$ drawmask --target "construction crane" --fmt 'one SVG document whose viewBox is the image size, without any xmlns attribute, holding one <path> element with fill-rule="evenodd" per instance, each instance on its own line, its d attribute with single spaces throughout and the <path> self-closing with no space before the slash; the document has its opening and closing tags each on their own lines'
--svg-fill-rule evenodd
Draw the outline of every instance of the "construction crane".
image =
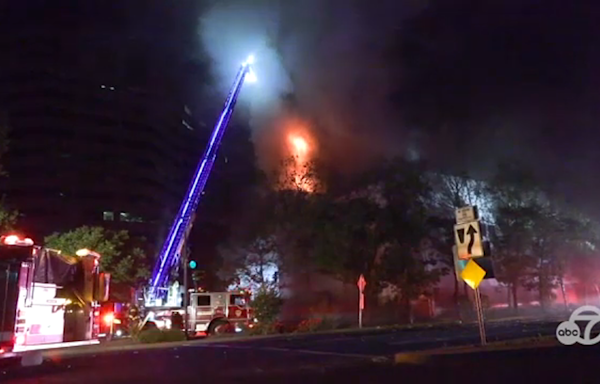
<svg viewBox="0 0 600 384">
<path fill-rule="evenodd" d="M 255 57 L 250 56 L 240 67 L 226 101 L 222 112 L 214 128 L 207 146 L 194 174 L 176 217 L 165 240 L 151 276 L 150 285 L 145 297 L 146 307 L 155 306 L 167 295 L 169 282 L 172 269 L 177 266 L 193 224 L 193 218 L 205 187 L 212 170 L 223 135 L 226 130 L 237 101 L 238 96 L 245 81 L 255 81 L 255 76 L 252 70 L 252 65 Z"/>
</svg>

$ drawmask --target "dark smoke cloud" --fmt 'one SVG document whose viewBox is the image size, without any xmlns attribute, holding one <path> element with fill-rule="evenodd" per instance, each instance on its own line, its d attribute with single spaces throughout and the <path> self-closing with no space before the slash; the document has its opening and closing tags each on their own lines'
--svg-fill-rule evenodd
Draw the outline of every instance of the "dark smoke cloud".
<svg viewBox="0 0 600 384">
<path fill-rule="evenodd" d="M 320 152 L 330 157 L 333 163 L 355 167 L 381 154 L 406 153 L 426 158 L 438 166 L 489 176 L 498 160 L 517 160 L 534 169 L 547 186 L 568 201 L 577 201 L 600 211 L 594 196 L 600 185 L 595 179 L 595 164 L 600 161 L 596 133 L 600 118 L 597 106 L 600 101 L 600 39 L 599 6 L 590 1 L 527 0 L 485 1 L 478 0 L 382 1 L 374 2 L 343 0 L 260 1 L 225 0 L 216 2 L 202 17 L 199 31 L 207 50 L 219 64 L 224 90 L 235 73 L 237 63 L 250 51 L 256 52 L 260 85 L 244 93 L 245 102 L 252 104 L 256 119 L 255 129 L 260 129 L 269 111 L 280 111 L 277 105 L 282 93 L 294 93 L 296 113 L 309 118 L 319 140 Z"/>
<path fill-rule="evenodd" d="M 597 21 L 600 9 L 596 2 L 578 1 L 482 1 L 461 0 L 432 2 L 430 7 L 403 26 L 402 38 L 395 43 L 400 55 L 396 62 L 404 68 L 402 82 L 397 95 L 404 119 L 418 125 L 426 133 L 427 155 L 436 161 L 483 174 L 489 174 L 498 160 L 516 160 L 534 169 L 543 183 L 565 200 L 599 208 L 594 195 L 599 185 L 592 176 L 600 157 L 596 144 L 597 130 L 600 119 L 596 105 L 600 100 L 598 66 L 600 62 L 600 25 Z"/>
<path fill-rule="evenodd" d="M 386 63 L 382 53 L 389 41 L 388 36 L 401 25 L 402 21 L 420 9 L 417 3 L 409 6 L 392 1 L 379 1 L 377 7 L 370 7 L 365 1 L 319 0 L 278 1 L 270 0 L 249 2 L 245 0 L 218 1 L 201 17 L 200 32 L 204 45 L 220 67 L 220 78 L 224 80 L 222 87 L 226 88 L 238 62 L 247 52 L 255 52 L 257 59 L 256 70 L 259 80 L 256 88 L 245 90 L 246 101 L 251 103 L 258 116 L 255 126 L 257 130 L 265 129 L 264 117 L 274 110 L 282 112 L 278 105 L 282 94 L 293 93 L 296 100 L 294 114 L 299 114 L 309 120 L 322 148 L 321 153 L 337 164 L 356 165 L 383 151 L 402 152 L 407 146 L 405 133 L 394 120 L 387 100 L 392 88 L 390 72 L 397 70 Z M 392 138 L 398 139 L 391 145 L 384 145 Z"/>
</svg>

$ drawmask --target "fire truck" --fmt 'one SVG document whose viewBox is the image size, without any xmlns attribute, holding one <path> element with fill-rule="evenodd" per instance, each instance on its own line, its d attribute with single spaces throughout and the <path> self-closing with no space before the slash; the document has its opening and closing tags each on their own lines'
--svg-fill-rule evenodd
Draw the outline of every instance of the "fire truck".
<svg viewBox="0 0 600 384">
<path fill-rule="evenodd" d="M 250 304 L 251 292 L 244 290 L 228 292 L 190 292 L 190 304 L 188 308 L 188 315 L 187 326 L 188 334 L 199 336 L 230 332 L 240 332 L 247 328 L 251 328 L 256 324 Z M 172 319 L 175 312 L 185 316 L 184 308 L 178 308 L 166 307 L 164 308 L 153 308 L 148 317 L 148 322 L 154 323 L 159 329 L 172 329 Z"/>
<path fill-rule="evenodd" d="M 79 250 L 75 256 L 66 255 L 59 251 L 35 245 L 31 239 L 14 235 L 0 236 L 0 357 L 7 357 L 24 351 L 93 344 L 97 344 L 100 327 L 99 303 L 108 300 L 110 276 L 99 271 L 99 253 L 85 249 Z"/>
<path fill-rule="evenodd" d="M 145 317 L 141 324 L 142 329 L 152 326 L 170 329 L 173 318 L 184 319 L 183 323 L 188 325 L 187 331 L 193 334 L 204 333 L 213 334 L 225 329 L 241 330 L 244 323 L 253 324 L 249 304 L 250 295 L 246 292 L 188 292 L 186 281 L 188 272 L 184 269 L 184 290 L 179 290 L 179 282 L 170 283 L 176 275 L 181 263 L 187 269 L 186 257 L 188 236 L 192 228 L 197 208 L 217 158 L 218 150 L 235 108 L 238 97 L 245 82 L 255 82 L 256 78 L 252 69 L 255 57 L 251 56 L 240 66 L 220 116 L 215 125 L 204 153 L 198 164 L 180 207 L 158 256 L 144 300 Z M 182 315 L 175 318 L 175 314 Z"/>
</svg>

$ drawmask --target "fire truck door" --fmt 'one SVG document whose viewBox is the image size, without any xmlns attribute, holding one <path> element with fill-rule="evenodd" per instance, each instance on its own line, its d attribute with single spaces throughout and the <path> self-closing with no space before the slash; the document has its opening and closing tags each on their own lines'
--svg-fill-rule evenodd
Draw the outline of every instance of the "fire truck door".
<svg viewBox="0 0 600 384">
<path fill-rule="evenodd" d="M 227 310 L 228 308 L 226 300 L 226 294 L 222 293 L 215 293 L 217 294 L 213 294 L 212 303 L 215 318 L 216 317 L 223 316 L 227 317 Z"/>
</svg>

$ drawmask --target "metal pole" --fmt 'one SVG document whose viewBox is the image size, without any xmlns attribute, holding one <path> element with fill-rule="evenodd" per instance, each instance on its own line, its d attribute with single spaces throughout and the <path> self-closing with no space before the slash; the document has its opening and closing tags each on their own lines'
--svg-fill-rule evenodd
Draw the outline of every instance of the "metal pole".
<svg viewBox="0 0 600 384">
<path fill-rule="evenodd" d="M 358 317 L 359 324 L 359 328 L 362 328 L 363 326 L 363 320 L 364 300 L 364 291 L 359 290 L 359 319 Z"/>
<path fill-rule="evenodd" d="M 183 319 L 184 333 L 187 340 L 188 334 L 188 311 L 189 299 L 188 284 L 189 286 L 188 279 L 188 265 L 189 251 L 187 247 L 184 247 L 183 251 L 184 255 L 183 259 L 183 274 L 184 272 L 183 283 L 184 288 L 183 303 L 184 312 Z"/>
<path fill-rule="evenodd" d="M 360 307 L 359 310 L 359 319 L 358 317 L 359 324 L 359 328 L 362 328 L 363 324 L 363 311 Z"/>
<path fill-rule="evenodd" d="M 481 341 L 481 345 L 484 346 L 487 344 L 485 328 L 483 311 L 480 292 L 479 288 L 474 290 L 475 301 L 478 321 L 480 337 Z"/>
</svg>

